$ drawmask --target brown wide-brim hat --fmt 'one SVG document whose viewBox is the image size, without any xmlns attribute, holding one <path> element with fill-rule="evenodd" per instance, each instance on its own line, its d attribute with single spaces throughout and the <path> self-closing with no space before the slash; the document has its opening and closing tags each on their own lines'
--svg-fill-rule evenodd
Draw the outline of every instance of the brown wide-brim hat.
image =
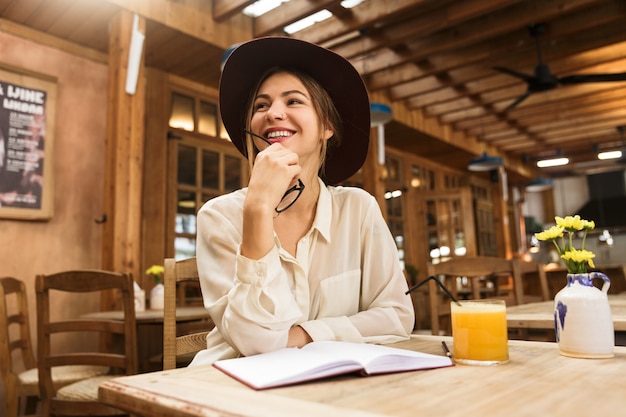
<svg viewBox="0 0 626 417">
<path fill-rule="evenodd" d="M 307 73 L 325 89 L 333 101 L 343 123 L 341 143 L 329 150 L 321 178 L 326 184 L 333 185 L 343 182 L 357 172 L 363 164 L 368 152 L 370 129 L 370 115 L 368 94 L 362 78 L 353 66 L 343 57 L 327 49 L 308 42 L 286 37 L 266 37 L 252 40 L 235 47 L 224 63 L 219 88 L 219 102 L 221 116 L 225 127 L 233 143 L 242 154 L 247 157 L 244 128 L 249 98 L 260 79 L 267 70 L 274 67 L 292 68 Z"/>
</svg>

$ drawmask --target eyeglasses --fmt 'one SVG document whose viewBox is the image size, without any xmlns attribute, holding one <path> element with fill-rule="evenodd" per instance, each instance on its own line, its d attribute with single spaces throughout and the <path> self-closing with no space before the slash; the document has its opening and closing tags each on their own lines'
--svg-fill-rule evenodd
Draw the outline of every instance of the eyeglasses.
<svg viewBox="0 0 626 417">
<path fill-rule="evenodd" d="M 297 183 L 286 191 L 278 205 L 275 207 L 275 211 L 278 215 L 283 212 L 290 208 L 298 199 L 302 193 L 305 187 L 305 186 L 299 177 Z M 244 132 L 250 135 L 258 138 L 271 145 L 271 143 L 265 138 L 250 131 L 244 129 Z"/>
<path fill-rule="evenodd" d="M 275 208 L 275 212 L 279 214 L 291 207 L 295 203 L 302 193 L 305 187 L 302 181 L 299 178 L 297 184 L 288 189 L 279 203 Z"/>
</svg>

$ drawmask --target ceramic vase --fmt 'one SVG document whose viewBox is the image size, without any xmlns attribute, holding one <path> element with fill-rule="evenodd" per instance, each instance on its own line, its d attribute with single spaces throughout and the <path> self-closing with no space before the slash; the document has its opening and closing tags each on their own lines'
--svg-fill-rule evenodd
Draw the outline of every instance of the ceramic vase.
<svg viewBox="0 0 626 417">
<path fill-rule="evenodd" d="M 611 312 L 607 296 L 611 280 L 605 274 L 597 272 L 578 274 L 567 274 L 567 285 L 556 294 L 554 301 L 554 315 L 556 338 L 561 355 L 582 358 L 605 358 L 613 356 L 614 340 L 614 330 Z M 593 285 L 593 279 L 603 279 L 601 290 Z"/>
<path fill-rule="evenodd" d="M 164 310 L 164 287 L 162 283 L 157 283 L 150 292 L 150 309 L 155 310 Z"/>
</svg>

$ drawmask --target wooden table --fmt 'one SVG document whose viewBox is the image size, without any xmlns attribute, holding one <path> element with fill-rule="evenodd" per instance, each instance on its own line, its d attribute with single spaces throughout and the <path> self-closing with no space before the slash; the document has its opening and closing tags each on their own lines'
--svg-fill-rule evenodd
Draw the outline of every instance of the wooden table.
<svg viewBox="0 0 626 417">
<path fill-rule="evenodd" d="M 605 273 L 611 280 L 611 285 L 608 291 L 609 294 L 618 294 L 626 291 L 626 264 L 618 264 L 614 265 L 595 265 L 598 267 L 593 270 Z M 553 267 L 547 266 L 545 269 L 551 299 L 553 299 L 557 292 L 561 290 L 567 283 L 566 277 L 567 273 L 567 269 L 561 266 L 557 267 Z M 595 283 L 599 285 L 599 281 Z"/>
<path fill-rule="evenodd" d="M 163 339 L 163 310 L 153 310 L 147 309 L 143 311 L 136 312 L 137 329 L 138 357 L 139 372 L 150 372 L 162 369 Z M 202 306 L 183 306 L 177 308 L 176 316 L 177 322 L 177 329 L 184 333 L 209 329 L 213 327 L 208 311 Z M 83 316 L 93 318 L 117 320 L 123 320 L 123 311 L 104 311 L 102 312 L 90 313 Z"/>
<path fill-rule="evenodd" d="M 555 343 L 510 341 L 510 363 L 488 367 L 458 365 L 453 367 L 367 377 L 345 376 L 287 387 L 255 391 L 229 377 L 210 365 L 116 378 L 100 385 L 99 400 L 136 415 L 148 417 L 183 416 L 236 416 L 241 417 L 274 416 L 322 416 L 326 417 L 419 416 L 447 417 L 454 416 L 507 416 L 512 417 L 545 415 L 568 416 L 615 415 L 626 403 L 622 386 L 626 368 L 626 347 L 616 347 L 614 359 L 577 359 L 561 356 Z M 440 341 L 444 340 L 451 344 L 450 337 L 415 335 L 410 340 L 394 346 L 431 353 L 442 354 Z"/>
<path fill-rule="evenodd" d="M 554 330 L 554 301 L 546 301 L 542 302 L 530 303 L 507 307 L 507 322 L 509 329 L 520 329 L 518 328 Z M 626 332 L 626 293 L 614 295 L 608 295 L 609 302 L 611 309 L 615 331 Z"/>
<path fill-rule="evenodd" d="M 209 318 L 209 312 L 202 306 L 184 306 L 177 308 L 177 322 L 181 322 L 201 320 Z M 163 310 L 155 310 L 147 309 L 143 311 L 138 311 L 135 313 L 137 323 L 143 324 L 156 323 L 163 323 Z M 104 311 L 100 312 L 90 313 L 83 316 L 84 317 L 115 320 L 122 320 L 124 316 L 122 311 Z"/>
</svg>

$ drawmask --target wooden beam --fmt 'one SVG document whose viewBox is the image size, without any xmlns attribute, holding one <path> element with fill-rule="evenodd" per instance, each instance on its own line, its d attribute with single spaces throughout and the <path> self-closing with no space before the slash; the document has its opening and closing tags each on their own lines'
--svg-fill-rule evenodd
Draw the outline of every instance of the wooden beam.
<svg viewBox="0 0 626 417">
<path fill-rule="evenodd" d="M 30 40 L 39 44 L 51 47 L 100 63 L 106 63 L 108 59 L 108 55 L 99 51 L 90 48 L 84 47 L 72 42 L 53 36 L 47 34 L 13 22 L 0 17 L 0 31 L 9 33 L 15 36 Z"/>
<path fill-rule="evenodd" d="M 105 0 L 111 3 L 116 4 L 124 9 L 150 19 L 216 46 L 226 49 L 234 44 L 248 40 L 253 37 L 252 32 L 252 19 L 242 14 L 233 17 L 226 22 L 222 23 L 215 21 L 209 7 L 204 10 L 200 7 L 167 0 Z"/>
<path fill-rule="evenodd" d="M 485 63 L 490 66 L 501 65 L 506 66 L 511 62 L 519 63 L 518 67 L 523 70 L 525 65 L 531 69 L 536 62 L 536 52 L 533 44 L 529 42 L 527 47 L 520 52 L 511 54 L 511 46 L 519 43 L 519 36 L 514 34 L 499 38 L 497 43 L 483 37 L 475 35 L 471 36 L 474 41 L 465 45 L 465 49 L 455 51 L 454 55 L 457 59 L 462 57 L 455 52 L 466 54 L 465 57 L 456 62 L 450 60 L 451 55 L 445 52 L 447 47 L 460 46 L 453 36 L 460 36 L 448 30 L 450 40 L 446 41 L 445 37 L 426 37 L 408 44 L 407 48 L 414 52 L 399 55 L 390 50 L 384 50 L 382 56 L 375 61 L 371 59 L 366 65 L 369 72 L 379 71 L 368 78 L 368 87 L 373 90 L 395 86 L 402 88 L 404 83 L 433 74 L 416 66 L 414 62 L 424 59 L 431 61 L 438 70 L 446 69 L 450 71 L 473 62 L 484 67 Z M 589 11 L 585 10 L 555 19 L 551 24 L 551 36 L 573 36 L 583 28 L 596 24 L 601 17 L 603 26 L 603 31 L 607 33 L 602 40 L 581 36 L 580 40 L 589 44 L 583 48 L 580 43 L 552 45 L 548 43 L 542 46 L 543 60 L 550 61 L 561 58 L 578 50 L 594 48 L 603 45 L 624 40 L 623 22 L 626 11 L 611 3 L 612 9 L 603 9 L 611 12 L 596 19 L 589 19 Z M 458 82 L 468 82 L 476 76 L 480 77 L 481 72 L 474 71 L 469 74 L 464 74 L 465 69 L 461 69 L 450 76 Z M 499 52 L 507 52 L 505 61 L 496 60 Z M 526 20 L 532 20 L 534 13 L 526 13 Z M 480 33 L 481 29 L 479 25 L 475 30 Z M 439 67 L 439 63 L 444 63 L 444 67 Z M 545 7 L 548 3 L 540 3 Z"/>
<path fill-rule="evenodd" d="M 437 118 L 431 118 L 426 116 L 423 111 L 416 109 L 409 109 L 400 102 L 391 102 L 387 96 L 379 92 L 370 94 L 370 101 L 386 103 L 391 107 L 394 120 L 402 123 L 414 129 L 436 138 L 443 142 L 450 144 L 458 148 L 477 155 L 487 152 L 491 155 L 496 156 L 502 156 L 505 168 L 523 177 L 530 178 L 536 178 L 537 172 L 535 168 L 524 163 L 521 158 L 503 154 L 499 149 L 486 143 L 478 141 L 476 137 L 467 135 L 462 132 L 455 131 L 448 126 L 442 125 Z"/>
<path fill-rule="evenodd" d="M 104 225 L 103 242 L 103 268 L 121 272 L 131 272 L 137 281 L 144 274 L 141 270 L 141 219 L 142 185 L 144 158 L 144 119 L 145 89 L 143 53 L 141 54 L 136 94 L 128 94 L 125 89 L 129 63 L 129 53 L 133 23 L 133 14 L 123 9 L 111 21 L 109 49 L 109 91 L 105 172 L 104 209 L 108 219 Z M 138 30 L 145 32 L 145 19 L 139 18 Z"/>
<path fill-rule="evenodd" d="M 337 3 L 337 0 L 324 0 L 320 1 L 302 0 L 290 0 L 290 1 L 254 19 L 254 37 L 284 33 L 283 28 L 288 25 Z"/>
<path fill-rule="evenodd" d="M 249 5 L 253 4 L 257 0 L 213 0 L 213 17 L 215 21 L 219 22 L 223 22 L 229 18 L 239 13 Z"/>
</svg>

